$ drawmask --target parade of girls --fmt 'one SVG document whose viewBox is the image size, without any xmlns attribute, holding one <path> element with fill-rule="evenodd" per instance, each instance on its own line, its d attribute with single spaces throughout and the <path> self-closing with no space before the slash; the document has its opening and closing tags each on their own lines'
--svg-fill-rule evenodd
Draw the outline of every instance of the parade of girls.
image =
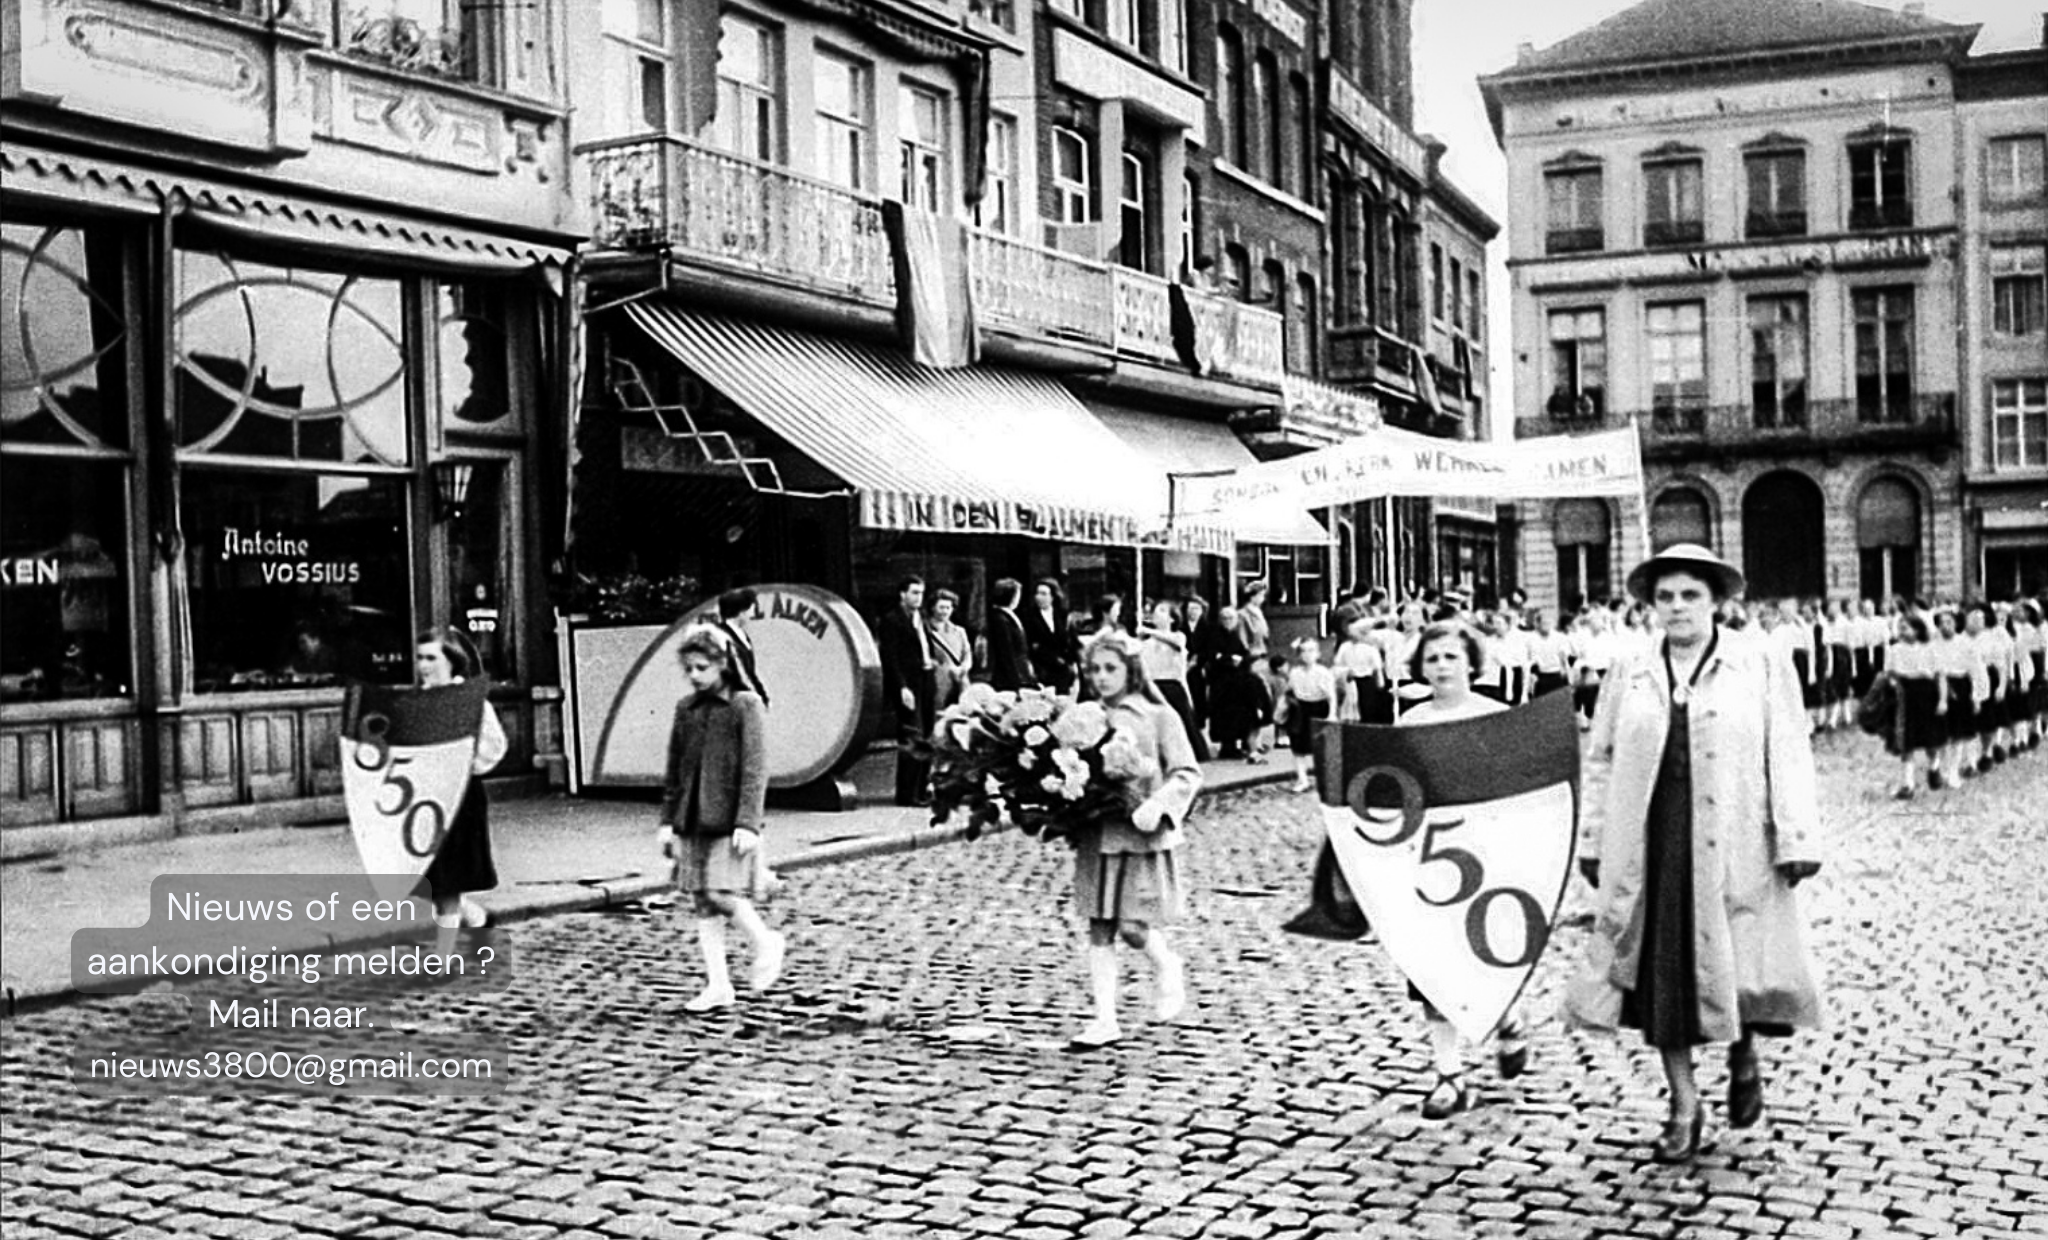
<svg viewBox="0 0 2048 1240">
<path fill-rule="evenodd" d="M 1667 1119 L 1646 1150 L 1655 1162 L 1687 1163 L 1699 1151 L 1708 1107 L 1696 1078 L 1695 1048 L 1726 1045 L 1728 1127 L 1758 1124 L 1770 1090 L 1760 1042 L 1820 1025 L 1824 1003 L 1793 889 L 1822 868 L 1813 844 L 1816 746 L 1868 763 L 1898 799 L 1953 789 L 2034 754 L 2048 730 L 2048 627 L 2040 598 L 2009 603 L 1745 598 L 1742 574 L 1703 546 L 1662 549 L 1628 574 L 1626 599 L 1575 607 L 1480 606 L 1456 589 L 1398 598 L 1361 589 L 1322 617 L 1328 637 L 1275 638 L 1259 582 L 1230 602 L 1103 595 L 1072 613 L 1059 581 L 995 580 L 983 626 L 972 625 L 957 593 L 907 578 L 879 624 L 901 733 L 920 736 L 969 692 L 1035 692 L 1097 704 L 1139 750 L 1123 815 L 1072 832 L 1072 887 L 1086 1015 L 1067 1049 L 1098 1052 L 1121 1041 L 1119 946 L 1147 958 L 1160 1022 L 1188 1009 L 1193 978 L 1168 935 L 1189 913 L 1183 855 L 1205 763 L 1265 764 L 1284 743 L 1294 772 L 1284 797 L 1314 790 L 1316 724 L 1328 720 L 1420 727 L 1501 712 L 1551 693 L 1568 693 L 1583 736 L 1578 859 L 1593 910 L 1591 944 L 1560 1015 L 1573 1028 L 1634 1031 L 1662 1062 Z M 740 1001 L 728 968 L 728 929 L 747 940 L 752 991 L 775 985 L 789 944 L 757 908 L 772 883 L 763 859 L 766 695 L 744 631 L 751 593 L 736 591 L 719 624 L 686 632 L 679 653 L 689 690 L 674 711 L 658 836 L 677 891 L 691 900 L 703 988 L 684 1010 L 708 1014 Z M 1417 1104 L 1423 1118 L 1442 1121 L 1473 1106 L 1464 1038 L 1411 984 L 1432 1075 Z M 445 925 L 481 917 L 466 894 L 492 883 L 481 799 L 469 815 L 462 865 L 442 866 L 434 888 Z M 1515 1005 L 1492 1032 L 1499 1077 L 1511 1080 L 1530 1068 L 1530 1030 L 1548 1017 Z M 421 642 L 422 682 L 445 683 L 468 668 L 461 650 L 432 634 Z M 897 775 L 899 804 L 929 802 L 928 761 L 905 746 Z M 1748 876 L 1696 866 L 1698 841 Z"/>
</svg>

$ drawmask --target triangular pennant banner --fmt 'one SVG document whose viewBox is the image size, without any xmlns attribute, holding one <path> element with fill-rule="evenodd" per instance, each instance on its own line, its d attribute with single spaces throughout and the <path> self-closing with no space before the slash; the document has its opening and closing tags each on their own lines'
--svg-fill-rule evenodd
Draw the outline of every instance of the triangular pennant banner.
<svg viewBox="0 0 2048 1240">
<path fill-rule="evenodd" d="M 367 685 L 352 686 L 346 695 L 340 744 L 344 797 L 353 837 L 366 870 L 385 898 L 398 899 L 412 884 L 384 891 L 392 876 L 418 877 L 431 865 L 460 806 L 470 778 L 488 682 L 480 679 L 428 689 Z"/>
<path fill-rule="evenodd" d="M 1550 694 L 1517 709 L 1455 722 L 1416 726 L 1322 725 L 1319 768 L 1320 795 L 1329 839 L 1346 880 L 1397 967 L 1467 1038 L 1484 1038 L 1510 1009 L 1542 955 L 1566 887 L 1575 848 L 1579 769 L 1578 733 L 1569 694 Z"/>
</svg>

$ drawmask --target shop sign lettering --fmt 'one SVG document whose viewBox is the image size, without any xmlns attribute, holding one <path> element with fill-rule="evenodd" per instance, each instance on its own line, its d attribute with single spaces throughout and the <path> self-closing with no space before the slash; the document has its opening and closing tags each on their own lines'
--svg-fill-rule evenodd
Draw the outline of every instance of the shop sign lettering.
<svg viewBox="0 0 2048 1240">
<path fill-rule="evenodd" d="M 59 584 L 59 566 L 55 559 L 43 557 L 0 559 L 0 586 L 38 586 Z"/>
<path fill-rule="evenodd" d="M 354 561 L 311 561 L 310 540 L 256 529 L 245 533 L 234 526 L 223 530 L 221 558 L 226 562 L 238 558 L 259 560 L 258 569 L 265 585 L 345 585 L 361 581 L 361 565 Z"/>
<path fill-rule="evenodd" d="M 1376 105 L 1332 63 L 1327 74 L 1329 106 L 1333 113 L 1360 137 L 1378 149 L 1411 175 L 1420 179 L 1427 176 L 1426 162 L 1422 144 Z"/>
</svg>

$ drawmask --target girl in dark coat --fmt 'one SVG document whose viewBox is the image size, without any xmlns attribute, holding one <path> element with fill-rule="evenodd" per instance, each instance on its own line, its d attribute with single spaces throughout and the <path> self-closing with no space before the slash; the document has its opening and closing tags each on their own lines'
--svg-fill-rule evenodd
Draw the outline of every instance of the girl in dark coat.
<svg viewBox="0 0 2048 1240">
<path fill-rule="evenodd" d="M 759 696 L 743 686 L 724 639 L 708 626 L 685 633 L 678 651 L 691 693 L 678 703 L 672 727 L 658 837 L 665 855 L 674 859 L 677 888 L 693 897 L 707 979 L 704 991 L 684 1005 L 687 1012 L 698 1013 L 731 1006 L 736 997 L 727 971 L 727 923 L 739 927 L 753 946 L 752 989 L 765 990 L 780 974 L 786 946 L 785 936 L 766 927 L 754 904 L 767 896 L 768 874 L 760 849 L 767 781 L 764 738 L 765 712 Z"/>
</svg>

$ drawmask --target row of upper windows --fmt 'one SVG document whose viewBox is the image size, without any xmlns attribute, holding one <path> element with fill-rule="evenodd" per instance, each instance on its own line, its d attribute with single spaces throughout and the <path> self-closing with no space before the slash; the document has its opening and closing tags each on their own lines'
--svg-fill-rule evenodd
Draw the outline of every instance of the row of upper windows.
<svg viewBox="0 0 2048 1240">
<path fill-rule="evenodd" d="M 1794 146 L 1747 151 L 1743 157 L 1745 191 L 1742 236 L 1749 239 L 1794 237 L 1833 230 L 1810 218 L 1806 150 Z M 1848 145 L 1849 197 L 1846 230 L 1857 231 L 1910 227 L 1914 224 L 1911 139 L 1890 135 Z M 1661 152 L 1642 161 L 1643 247 L 1695 245 L 1706 241 L 1704 156 L 1697 153 Z M 1606 171 L 1598 163 L 1584 162 L 1545 173 L 1545 253 L 1583 253 L 1631 246 L 1611 243 L 1606 226 Z M 2048 163 L 2048 141 L 2036 134 L 1991 139 L 1986 149 L 1987 196 L 1992 205 L 2042 201 L 2044 193 L 2044 163 Z"/>
<path fill-rule="evenodd" d="M 1853 357 L 1854 401 L 1859 420 L 1870 423 L 1902 423 L 1915 421 L 1915 289 L 1908 287 L 1859 288 L 1849 293 L 1854 339 Z M 1774 294 L 1749 297 L 1746 322 L 1752 417 L 1759 427 L 1799 427 L 1807 424 L 1812 355 L 1809 339 L 1808 297 L 1804 294 Z M 1651 415 L 1666 429 L 1699 428 L 1708 402 L 1706 305 L 1702 300 L 1646 304 L 1643 311 L 1644 377 Z M 1606 308 L 1602 307 L 1557 308 L 1548 313 L 1544 380 L 1547 414 L 1561 420 L 1601 420 L 1608 413 L 1609 375 Z"/>
</svg>

